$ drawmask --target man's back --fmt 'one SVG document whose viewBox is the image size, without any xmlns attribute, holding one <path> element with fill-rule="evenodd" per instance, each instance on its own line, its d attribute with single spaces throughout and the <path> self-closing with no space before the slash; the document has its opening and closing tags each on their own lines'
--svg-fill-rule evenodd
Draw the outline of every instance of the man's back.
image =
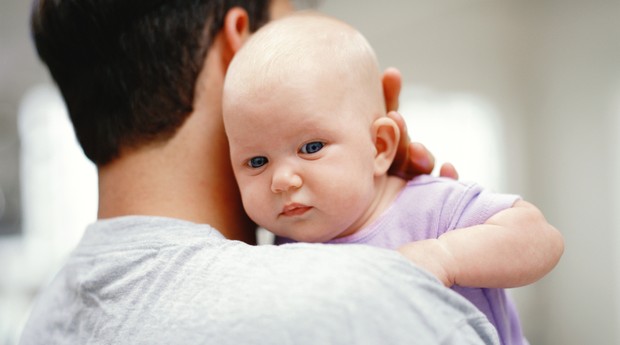
<svg viewBox="0 0 620 345">
<path fill-rule="evenodd" d="M 369 247 L 296 244 L 281 246 L 249 246 L 241 242 L 227 240 L 211 227 L 172 219 L 148 217 L 123 217 L 96 223 L 88 228 L 81 243 L 52 284 L 40 297 L 23 334 L 22 344 L 202 344 L 390 344 L 399 343 L 446 344 L 495 343 L 496 335 L 487 320 L 468 302 L 441 286 L 436 280 L 416 269 L 394 252 Z"/>
</svg>

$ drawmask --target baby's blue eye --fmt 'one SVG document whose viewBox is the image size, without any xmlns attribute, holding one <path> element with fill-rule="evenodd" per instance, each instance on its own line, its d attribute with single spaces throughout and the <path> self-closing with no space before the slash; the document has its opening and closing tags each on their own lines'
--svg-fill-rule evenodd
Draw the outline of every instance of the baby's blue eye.
<svg viewBox="0 0 620 345">
<path fill-rule="evenodd" d="M 262 156 L 258 156 L 250 159 L 247 164 L 248 164 L 249 167 L 254 168 L 259 168 L 266 164 L 267 164 L 268 160 L 266 157 Z"/>
<path fill-rule="evenodd" d="M 323 148 L 325 144 L 322 142 L 317 141 L 315 142 L 311 142 L 303 145 L 300 149 L 301 153 L 307 154 L 311 154 L 315 153 L 319 151 Z"/>
</svg>

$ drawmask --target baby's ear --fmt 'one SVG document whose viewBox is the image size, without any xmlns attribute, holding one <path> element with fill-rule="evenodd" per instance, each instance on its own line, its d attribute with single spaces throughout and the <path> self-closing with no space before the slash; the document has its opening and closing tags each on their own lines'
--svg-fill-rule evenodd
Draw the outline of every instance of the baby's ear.
<svg viewBox="0 0 620 345">
<path fill-rule="evenodd" d="M 372 123 L 372 131 L 376 152 L 374 166 L 375 164 L 374 175 L 377 176 L 386 174 L 393 161 L 397 151 L 398 143 L 400 139 L 400 131 L 395 121 L 387 117 L 380 117 Z"/>
</svg>

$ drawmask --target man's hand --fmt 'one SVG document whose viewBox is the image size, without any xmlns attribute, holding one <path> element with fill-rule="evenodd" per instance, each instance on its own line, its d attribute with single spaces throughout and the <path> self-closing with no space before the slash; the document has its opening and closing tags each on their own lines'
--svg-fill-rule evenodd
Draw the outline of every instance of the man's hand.
<svg viewBox="0 0 620 345">
<path fill-rule="evenodd" d="M 399 104 L 399 99 L 402 83 L 402 78 L 400 72 L 394 68 L 387 68 L 383 75 L 382 83 L 386 106 L 387 116 L 393 119 L 397 124 L 401 133 L 396 155 L 388 173 L 402 178 L 408 180 L 418 175 L 429 174 L 433 171 L 435 164 L 434 156 L 420 143 L 411 142 L 407 131 L 406 124 L 402 116 L 397 111 Z M 458 174 L 455 168 L 449 163 L 445 163 L 440 170 L 440 176 L 458 179 Z"/>
</svg>

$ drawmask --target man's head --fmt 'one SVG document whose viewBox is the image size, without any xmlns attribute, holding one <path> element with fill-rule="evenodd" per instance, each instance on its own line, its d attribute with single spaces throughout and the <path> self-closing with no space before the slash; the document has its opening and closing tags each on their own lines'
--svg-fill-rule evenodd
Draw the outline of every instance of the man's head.
<svg viewBox="0 0 620 345">
<path fill-rule="evenodd" d="M 36 0 L 33 4 L 31 20 L 32 32 L 39 55 L 49 68 L 64 97 L 79 141 L 88 157 L 100 167 L 115 159 L 122 150 L 167 140 L 183 123 L 193 109 L 196 81 L 215 36 L 222 28 L 226 14 L 233 7 L 241 7 L 248 13 L 250 30 L 254 31 L 269 20 L 269 0 Z"/>
<path fill-rule="evenodd" d="M 254 221 L 279 235 L 302 241 L 321 242 L 349 234 L 366 224 L 374 213 L 378 189 L 394 156 L 400 132 L 394 122 L 386 117 L 380 71 L 372 48 L 359 32 L 338 20 L 313 13 L 299 13 L 268 24 L 249 39 L 231 62 L 225 81 L 223 111 L 225 128 L 229 139 L 233 168 L 239 184 L 245 209 Z"/>
</svg>

